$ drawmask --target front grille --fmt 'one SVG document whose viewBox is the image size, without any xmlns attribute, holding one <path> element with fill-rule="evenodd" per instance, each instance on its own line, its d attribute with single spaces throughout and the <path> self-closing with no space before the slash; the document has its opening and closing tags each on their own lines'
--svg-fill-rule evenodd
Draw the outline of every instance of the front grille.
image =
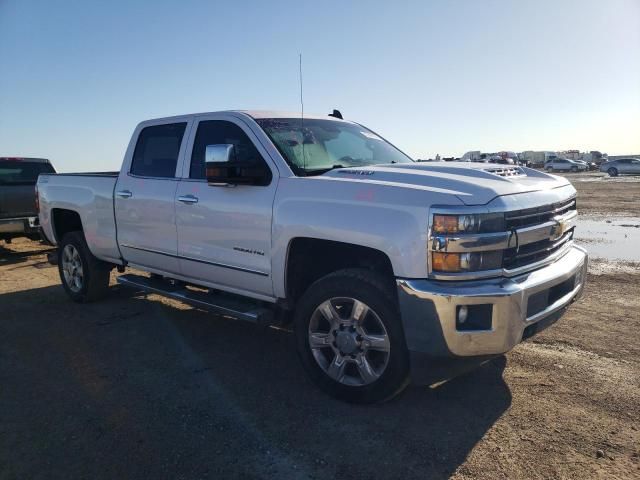
<svg viewBox="0 0 640 480">
<path fill-rule="evenodd" d="M 546 222 L 556 216 L 565 214 L 572 210 L 576 210 L 576 202 L 574 197 L 570 199 L 560 202 L 539 207 L 507 212 L 505 216 L 507 230 L 511 230 L 517 228 L 532 226 Z"/>
<path fill-rule="evenodd" d="M 510 270 L 518 268 L 541 261 L 561 250 L 573 239 L 573 228 L 557 240 L 546 239 L 525 245 L 515 247 L 504 250 L 503 261 L 503 268 Z M 505 213 L 506 228 L 511 231 L 520 228 L 533 227 L 551 221 L 554 217 L 564 215 L 571 211 L 576 209 L 575 197 L 564 201 L 537 207 Z"/>
<path fill-rule="evenodd" d="M 504 250 L 503 263 L 503 268 L 510 270 L 521 267 L 543 260 L 559 251 L 573 239 L 573 229 L 566 233 L 566 234 L 556 241 L 544 240 L 528 244 L 518 248 L 511 248 Z"/>
<path fill-rule="evenodd" d="M 430 277 L 446 280 L 468 280 L 496 276 L 501 274 L 508 277 L 515 276 L 541 267 L 557 260 L 572 247 L 577 216 L 575 197 L 542 206 L 500 213 L 474 213 L 481 221 L 480 225 L 495 214 L 500 221 L 491 223 L 491 228 L 485 229 L 476 227 L 475 232 L 463 233 L 431 233 L 428 245 L 430 265 Z M 449 265 L 443 265 L 444 260 L 459 261 L 457 270 Z M 448 211 L 434 213 L 433 222 L 437 215 L 453 215 Z M 438 261 L 437 269 L 432 267 Z"/>
</svg>

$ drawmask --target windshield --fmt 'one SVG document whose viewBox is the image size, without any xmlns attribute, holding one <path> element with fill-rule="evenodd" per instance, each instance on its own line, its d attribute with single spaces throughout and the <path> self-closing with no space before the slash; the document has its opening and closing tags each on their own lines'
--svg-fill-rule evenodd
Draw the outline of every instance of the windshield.
<svg viewBox="0 0 640 480">
<path fill-rule="evenodd" d="M 40 173 L 55 173 L 50 164 L 46 163 L 41 163 L 22 161 L 15 161 L 4 161 L 0 162 L 0 185 L 35 185 Z"/>
<path fill-rule="evenodd" d="M 379 164 L 400 163 L 410 163 L 412 159 L 371 131 L 359 125 L 346 122 L 320 119 L 281 118 L 256 120 L 272 141 L 297 175 L 309 175 L 320 174 L 335 168 L 367 166 Z"/>
</svg>

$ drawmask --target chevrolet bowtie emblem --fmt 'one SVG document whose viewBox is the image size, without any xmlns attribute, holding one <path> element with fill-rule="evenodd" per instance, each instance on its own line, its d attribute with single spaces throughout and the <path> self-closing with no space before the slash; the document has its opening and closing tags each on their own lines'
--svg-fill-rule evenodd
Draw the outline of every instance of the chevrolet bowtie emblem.
<svg viewBox="0 0 640 480">
<path fill-rule="evenodd" d="M 550 240 L 555 241 L 559 239 L 563 236 L 567 229 L 567 222 L 561 218 L 557 217 L 553 219 L 554 224 L 551 226 L 550 233 Z"/>
</svg>

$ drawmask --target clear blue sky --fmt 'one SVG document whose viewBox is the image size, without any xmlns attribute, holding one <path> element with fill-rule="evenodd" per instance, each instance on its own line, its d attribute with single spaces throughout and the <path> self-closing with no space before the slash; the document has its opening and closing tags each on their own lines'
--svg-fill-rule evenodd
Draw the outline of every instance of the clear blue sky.
<svg viewBox="0 0 640 480">
<path fill-rule="evenodd" d="M 58 1 L 0 0 L 0 155 L 40 156 L 52 159 L 60 171 L 117 170 L 133 127 L 143 119 L 176 114 L 238 108 L 299 110 L 298 53 L 303 52 L 305 111 L 325 114 L 334 108 L 379 132 L 415 157 L 462 155 L 466 150 L 595 149 L 613 154 L 640 153 L 640 0 L 512 0 L 368 1 L 118 1 Z"/>
</svg>

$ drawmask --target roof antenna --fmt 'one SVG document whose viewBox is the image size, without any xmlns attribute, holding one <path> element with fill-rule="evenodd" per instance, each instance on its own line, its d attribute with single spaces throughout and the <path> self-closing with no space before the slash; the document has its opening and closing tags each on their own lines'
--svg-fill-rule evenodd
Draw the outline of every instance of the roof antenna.
<svg viewBox="0 0 640 480">
<path fill-rule="evenodd" d="M 343 119 L 343 117 L 340 111 L 336 109 L 333 109 L 333 112 L 329 114 L 328 115 L 328 116 L 340 119 Z"/>
<path fill-rule="evenodd" d="M 301 135 L 302 145 L 303 167 L 304 173 L 306 176 L 306 163 L 305 148 L 304 117 L 304 113 L 303 90 L 302 63 L 302 53 L 299 53 L 299 75 L 300 93 L 301 115 Z"/>
</svg>

